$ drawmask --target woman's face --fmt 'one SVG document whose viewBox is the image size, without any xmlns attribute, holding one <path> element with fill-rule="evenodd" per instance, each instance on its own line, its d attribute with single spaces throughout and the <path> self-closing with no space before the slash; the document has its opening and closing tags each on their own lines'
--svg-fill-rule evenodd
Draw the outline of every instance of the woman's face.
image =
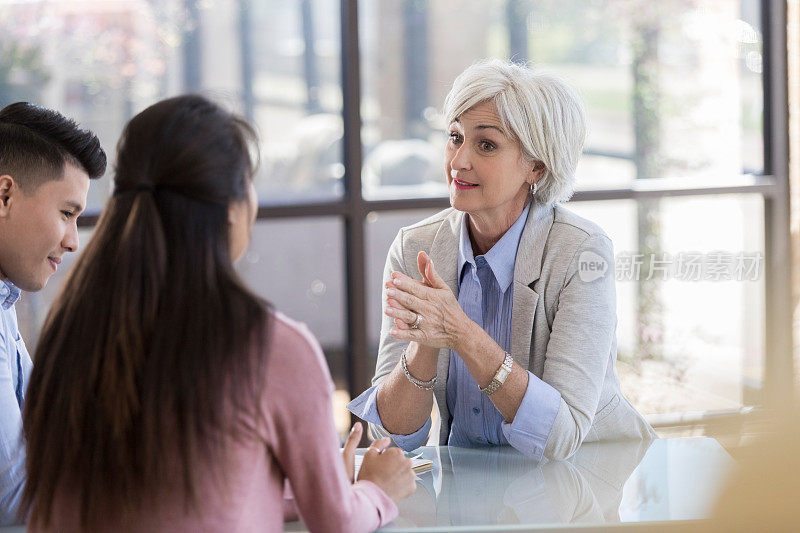
<svg viewBox="0 0 800 533">
<path fill-rule="evenodd" d="M 239 260 L 249 244 L 252 228 L 257 214 L 258 206 L 258 198 L 253 184 L 251 182 L 248 192 L 248 199 L 231 204 L 229 208 L 229 215 L 231 256 L 233 263 Z"/>
<path fill-rule="evenodd" d="M 519 144 L 505 130 L 493 102 L 483 102 L 472 107 L 449 125 L 449 138 L 445 152 L 445 163 L 451 206 L 474 217 L 500 222 L 519 215 L 527 202 L 530 184 L 537 179 L 540 173 L 534 173 L 532 165 L 524 160 Z"/>
</svg>

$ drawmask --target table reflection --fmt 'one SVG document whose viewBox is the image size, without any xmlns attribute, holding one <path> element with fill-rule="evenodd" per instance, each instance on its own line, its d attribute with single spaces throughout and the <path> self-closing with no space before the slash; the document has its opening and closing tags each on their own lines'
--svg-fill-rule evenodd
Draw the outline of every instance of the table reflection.
<svg viewBox="0 0 800 533">
<path fill-rule="evenodd" d="M 424 457 L 433 460 L 432 470 L 419 475 L 417 492 L 400 505 L 400 517 L 385 529 L 394 530 L 454 526 L 499 526 L 520 524 L 539 525 L 606 523 L 700 519 L 705 518 L 732 462 L 726 451 L 712 438 L 692 438 L 584 444 L 573 457 L 566 461 L 535 463 L 509 446 L 472 449 L 449 447 L 428 447 L 420 449 Z"/>
</svg>

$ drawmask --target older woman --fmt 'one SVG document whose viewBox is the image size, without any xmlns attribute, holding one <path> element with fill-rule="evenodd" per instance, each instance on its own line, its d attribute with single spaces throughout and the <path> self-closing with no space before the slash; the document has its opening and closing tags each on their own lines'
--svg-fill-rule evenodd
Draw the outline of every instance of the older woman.
<svg viewBox="0 0 800 533">
<path fill-rule="evenodd" d="M 585 114 L 578 95 L 560 78 L 505 61 L 489 60 L 470 65 L 456 80 L 443 106 L 450 136 L 445 151 L 445 169 L 452 207 L 400 231 L 389 250 L 384 276 L 384 320 L 373 386 L 349 404 L 350 410 L 370 423 L 373 433 L 390 434 L 397 445 L 410 450 L 427 442 L 434 399 L 440 416 L 439 444 L 462 446 L 511 445 L 532 458 L 562 459 L 571 456 L 584 441 L 650 437 L 655 433 L 621 393 L 616 370 L 616 310 L 612 243 L 601 228 L 560 206 L 573 194 L 576 167 L 585 138 Z"/>
</svg>

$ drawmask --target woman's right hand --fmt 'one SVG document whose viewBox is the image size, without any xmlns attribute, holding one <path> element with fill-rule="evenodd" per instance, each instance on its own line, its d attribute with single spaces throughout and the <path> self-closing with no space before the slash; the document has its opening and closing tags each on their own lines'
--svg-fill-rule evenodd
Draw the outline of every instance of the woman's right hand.
<svg viewBox="0 0 800 533">
<path fill-rule="evenodd" d="M 401 448 L 387 448 L 390 440 L 387 436 L 373 442 L 365 454 L 358 476 L 358 480 L 366 480 L 376 484 L 396 503 L 410 496 L 416 489 L 415 476 L 411 468 L 411 460 L 405 456 Z"/>
</svg>

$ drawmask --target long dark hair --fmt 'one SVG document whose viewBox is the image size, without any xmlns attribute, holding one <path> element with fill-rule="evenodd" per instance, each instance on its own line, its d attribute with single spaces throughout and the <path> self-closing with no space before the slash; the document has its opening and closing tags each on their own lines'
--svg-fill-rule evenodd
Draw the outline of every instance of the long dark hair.
<svg viewBox="0 0 800 533">
<path fill-rule="evenodd" d="M 119 142 L 114 194 L 108 202 L 87 247 L 74 266 L 46 320 L 37 349 L 24 412 L 28 478 L 21 512 L 30 512 L 30 523 L 46 527 L 53 517 L 55 496 L 64 490 L 79 497 L 81 525 L 89 530 L 110 518 L 120 519 L 154 503 L 163 487 L 181 483 L 189 507 L 197 504 L 194 467 L 222 468 L 224 443 L 256 430 L 271 308 L 244 286 L 232 265 L 228 217 L 230 204 L 247 200 L 255 165 L 251 153 L 257 136 L 247 123 L 200 96 L 183 96 L 158 102 L 129 121 Z"/>
</svg>

